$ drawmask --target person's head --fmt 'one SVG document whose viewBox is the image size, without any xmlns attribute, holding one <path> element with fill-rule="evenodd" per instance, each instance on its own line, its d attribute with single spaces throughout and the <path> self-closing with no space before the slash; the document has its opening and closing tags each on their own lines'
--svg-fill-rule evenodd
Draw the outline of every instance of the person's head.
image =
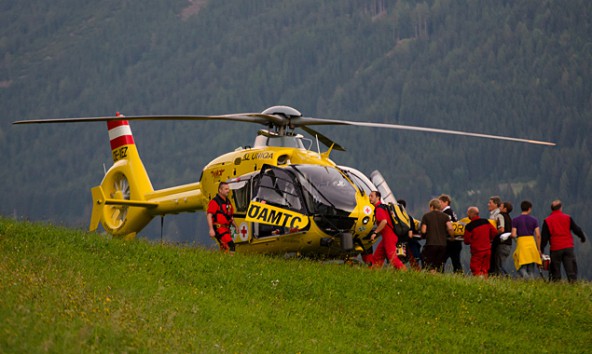
<svg viewBox="0 0 592 354">
<path fill-rule="evenodd" d="M 371 193 L 370 191 L 369 197 L 370 203 L 374 205 L 381 201 L 381 193 L 378 191 L 372 191 Z"/>
<path fill-rule="evenodd" d="M 442 207 L 445 207 L 450 205 L 451 204 L 451 200 L 450 196 L 445 194 L 441 194 L 438 198 L 441 202 Z"/>
<path fill-rule="evenodd" d="M 551 204 L 551 210 L 554 211 L 561 210 L 562 208 L 562 202 L 559 200 L 554 200 Z"/>
<path fill-rule="evenodd" d="M 405 209 L 407 205 L 406 203 L 406 200 L 400 199 L 396 201 L 398 202 L 398 204 L 402 205 Z"/>
<path fill-rule="evenodd" d="M 498 196 L 493 196 L 489 198 L 488 205 L 488 210 L 491 211 L 492 211 L 500 207 L 501 202 L 501 198 Z"/>
<path fill-rule="evenodd" d="M 218 194 L 223 197 L 228 197 L 230 190 L 229 184 L 226 182 L 220 182 L 218 189 Z"/>
<path fill-rule="evenodd" d="M 438 198 L 434 198 L 429 202 L 429 206 L 430 210 L 440 210 L 442 209 L 442 205 L 440 200 Z"/>
<path fill-rule="evenodd" d="M 479 217 L 479 209 L 475 206 L 470 206 L 467 210 L 467 216 L 470 218 L 468 219 L 473 219 Z"/>
<path fill-rule="evenodd" d="M 511 213 L 513 209 L 513 204 L 512 206 L 511 202 L 505 201 L 506 202 L 502 202 L 500 206 L 500 211 L 507 214 Z"/>
<path fill-rule="evenodd" d="M 523 212 L 527 212 L 531 210 L 532 210 L 532 203 L 530 201 L 526 200 L 523 200 L 520 205 L 522 213 Z"/>
</svg>

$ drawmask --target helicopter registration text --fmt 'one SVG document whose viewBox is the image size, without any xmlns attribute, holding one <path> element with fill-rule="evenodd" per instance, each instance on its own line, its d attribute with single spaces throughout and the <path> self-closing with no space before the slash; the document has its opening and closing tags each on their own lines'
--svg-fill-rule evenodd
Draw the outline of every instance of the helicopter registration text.
<svg viewBox="0 0 592 354">
<path fill-rule="evenodd" d="M 113 160 L 116 161 L 127 157 L 127 153 L 128 147 L 126 146 L 124 146 L 117 149 L 113 150 L 112 149 Z"/>
<path fill-rule="evenodd" d="M 301 230 L 308 226 L 309 222 L 309 218 L 305 215 L 259 202 L 252 201 L 249 206 L 245 220 L 250 222 L 254 222 L 273 225 L 281 227 L 286 227 L 292 229 L 299 229 Z"/>
</svg>

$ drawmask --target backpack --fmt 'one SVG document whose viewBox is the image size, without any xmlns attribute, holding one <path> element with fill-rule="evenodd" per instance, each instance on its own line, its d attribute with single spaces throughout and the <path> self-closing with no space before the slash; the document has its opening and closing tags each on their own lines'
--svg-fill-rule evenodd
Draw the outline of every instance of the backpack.
<svg viewBox="0 0 592 354">
<path fill-rule="evenodd" d="M 404 242 L 408 241 L 408 233 L 411 228 L 410 224 L 411 224 L 410 218 L 405 209 L 402 205 L 398 204 L 389 203 L 387 204 L 381 204 L 376 207 L 384 209 L 388 214 L 390 216 L 393 227 L 393 230 L 399 239 L 398 242 Z"/>
</svg>

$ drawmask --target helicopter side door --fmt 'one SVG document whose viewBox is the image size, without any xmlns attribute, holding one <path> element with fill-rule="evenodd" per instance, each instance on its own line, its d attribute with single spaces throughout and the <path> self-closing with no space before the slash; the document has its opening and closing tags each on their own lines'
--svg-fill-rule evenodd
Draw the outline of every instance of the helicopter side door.
<svg viewBox="0 0 592 354">
<path fill-rule="evenodd" d="M 245 218 L 246 214 L 252 194 L 253 177 L 257 174 L 253 174 L 250 176 L 246 176 L 228 181 L 230 188 L 232 192 L 231 197 L 235 208 L 235 212 L 234 216 L 237 223 L 238 228 L 233 238 L 235 243 L 248 242 L 252 235 L 253 226 L 249 224 L 252 224 L 245 221 L 239 221 Z"/>
<path fill-rule="evenodd" d="M 271 166 L 264 166 L 259 175 L 254 178 L 253 183 L 253 201 L 260 203 L 282 210 L 296 214 L 307 214 L 306 208 L 297 179 L 292 173 L 284 169 Z M 259 223 L 253 222 L 253 236 L 256 238 L 273 237 L 288 234 L 302 230 L 286 225 L 276 225 L 264 223 Z"/>
</svg>

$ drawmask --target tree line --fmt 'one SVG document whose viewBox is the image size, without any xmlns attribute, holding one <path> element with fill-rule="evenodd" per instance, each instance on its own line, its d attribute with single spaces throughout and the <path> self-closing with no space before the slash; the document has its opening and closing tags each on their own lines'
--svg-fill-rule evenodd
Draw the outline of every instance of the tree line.
<svg viewBox="0 0 592 354">
<path fill-rule="evenodd" d="M 105 127 L 97 123 L 85 126 L 11 127 L 9 121 L 29 118 L 110 115 L 117 111 L 132 114 L 218 114 L 261 110 L 276 104 L 290 104 L 308 116 L 398 123 L 549 140 L 559 144 L 554 148 L 435 135 L 339 127 L 319 130 L 345 145 L 349 152 L 331 154 L 335 161 L 367 172 L 379 168 L 416 214 L 422 213 L 429 198 L 444 192 L 452 195 L 459 212 L 471 203 L 484 207 L 489 195 L 500 195 L 518 205 L 523 198 L 534 201 L 536 217 L 542 220 L 552 199 L 564 199 L 565 208 L 587 231 L 592 230 L 586 201 L 592 193 L 591 143 L 588 132 L 592 126 L 592 90 L 591 83 L 592 47 L 590 21 L 587 17 L 592 5 L 585 1 L 502 1 L 487 3 L 472 1 L 317 1 L 307 0 L 207 2 L 193 17 L 180 17 L 187 1 L 110 1 L 82 4 L 69 0 L 4 3 L 0 15 L 0 106 L 2 110 L 0 132 L 2 192 L 1 214 L 79 223 L 90 215 L 88 188 L 99 183 L 110 156 Z M 198 180 L 202 167 L 212 158 L 239 145 L 251 145 L 257 127 L 234 124 L 176 122 L 131 124 L 141 152 L 156 188 Z M 589 245 L 580 249 L 591 253 Z"/>
</svg>

